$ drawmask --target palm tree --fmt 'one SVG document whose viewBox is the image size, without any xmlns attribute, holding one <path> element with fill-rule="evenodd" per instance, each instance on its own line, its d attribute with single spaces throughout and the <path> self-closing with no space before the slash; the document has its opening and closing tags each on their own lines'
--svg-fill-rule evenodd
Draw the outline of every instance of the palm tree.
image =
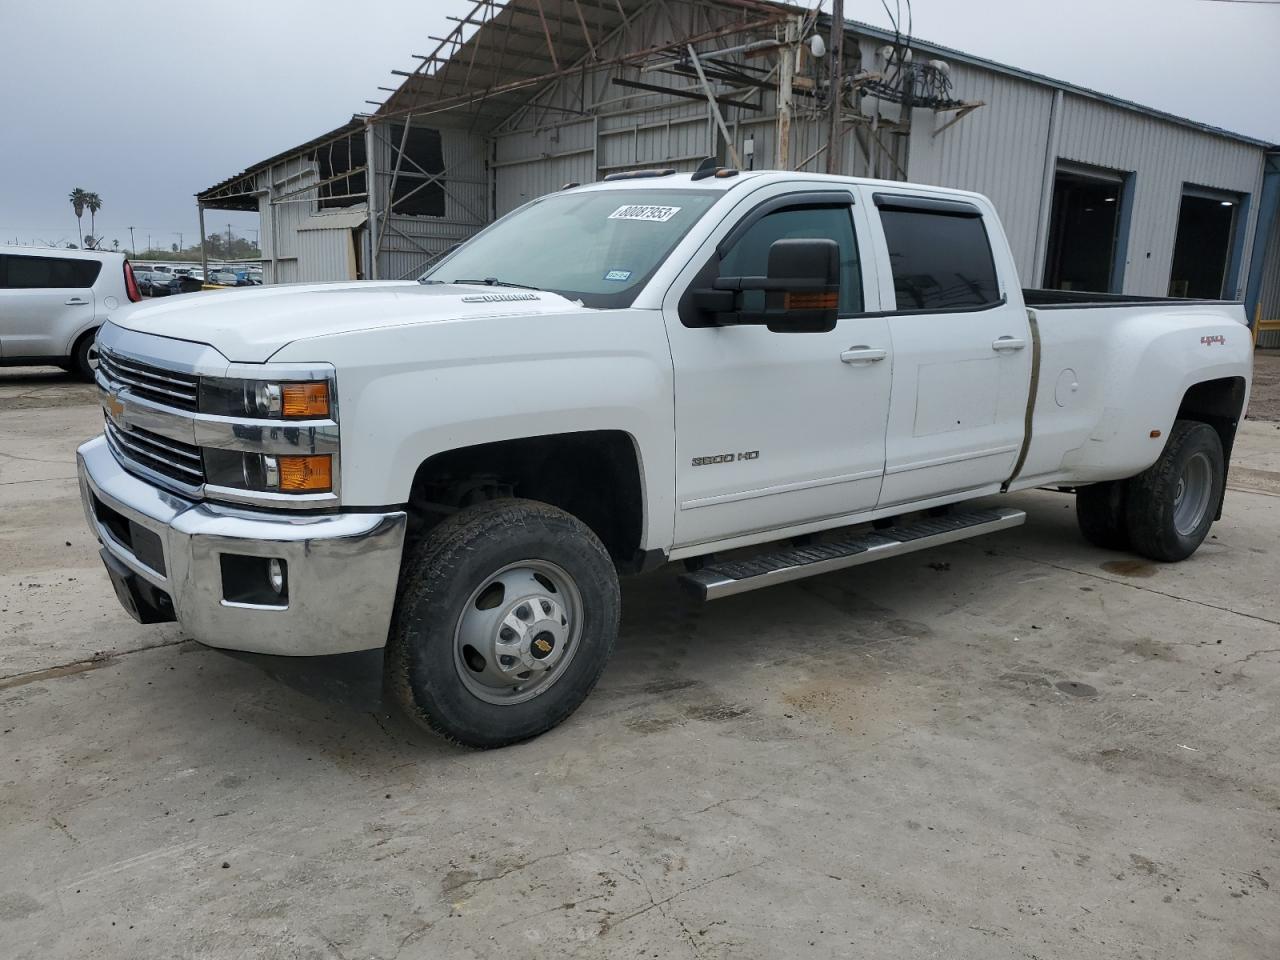
<svg viewBox="0 0 1280 960">
<path fill-rule="evenodd" d="M 78 221 L 78 232 L 80 237 L 82 243 L 83 239 L 81 220 L 87 201 L 88 194 L 81 188 L 77 187 L 69 194 L 69 199 L 72 205 Z"/>
<path fill-rule="evenodd" d="M 112 239 L 112 246 L 114 252 L 119 250 L 120 243 L 118 239 Z"/>
<path fill-rule="evenodd" d="M 84 204 L 89 209 L 91 217 L 91 232 L 96 237 L 95 221 L 96 213 L 102 208 L 102 200 L 96 192 L 87 192 L 84 197 Z"/>
</svg>

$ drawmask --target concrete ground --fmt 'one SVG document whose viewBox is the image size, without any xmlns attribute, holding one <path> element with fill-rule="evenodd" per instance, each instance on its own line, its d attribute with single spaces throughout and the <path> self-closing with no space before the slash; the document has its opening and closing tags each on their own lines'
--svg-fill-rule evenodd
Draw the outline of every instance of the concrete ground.
<svg viewBox="0 0 1280 960">
<path fill-rule="evenodd" d="M 184 640 L 176 627 L 138 627 L 118 607 L 84 525 L 73 477 L 73 447 L 100 427 L 90 390 L 50 371 L 0 370 L 0 955 L 9 958 L 372 958 L 525 956 L 751 958 L 1259 958 L 1280 957 L 1280 596 L 1275 549 L 1280 532 L 1280 422 L 1244 423 L 1224 517 L 1193 560 L 1167 567 L 1089 548 L 1077 535 L 1071 498 L 1046 491 L 1017 495 L 1030 521 L 1017 531 L 701 606 L 685 601 L 669 570 L 627 583 L 620 648 L 595 693 L 572 720 L 535 742 L 486 754 L 455 749 L 413 731 L 379 705 L 376 654 L 310 661 L 228 656 Z"/>
</svg>

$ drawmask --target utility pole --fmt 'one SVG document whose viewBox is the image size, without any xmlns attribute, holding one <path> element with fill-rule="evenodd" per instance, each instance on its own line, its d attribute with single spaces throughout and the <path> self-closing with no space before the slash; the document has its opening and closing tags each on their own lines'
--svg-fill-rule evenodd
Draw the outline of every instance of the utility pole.
<svg viewBox="0 0 1280 960">
<path fill-rule="evenodd" d="M 830 82 L 829 89 L 830 126 L 827 150 L 827 173 L 838 174 L 842 172 L 841 127 L 841 112 L 843 85 L 843 51 L 844 29 L 843 0 L 833 0 L 831 19 Z"/>
<path fill-rule="evenodd" d="M 128 227 L 130 234 L 130 252 L 131 256 L 136 256 L 136 248 L 134 240 L 134 229 L 133 225 Z"/>
<path fill-rule="evenodd" d="M 799 19 L 794 19 L 787 22 L 785 29 L 785 43 L 779 58 L 779 72 L 777 102 L 776 167 L 781 170 L 790 170 L 790 150 L 792 115 L 792 90 L 796 64 L 799 56 Z"/>
<path fill-rule="evenodd" d="M 231 260 L 231 245 L 232 241 L 231 224 L 227 223 L 227 244 L 226 248 L 227 252 L 226 257 Z"/>
<path fill-rule="evenodd" d="M 184 248 L 183 241 L 183 232 L 176 232 L 174 235 L 178 236 L 179 240 L 179 249 L 180 253 Z"/>
</svg>

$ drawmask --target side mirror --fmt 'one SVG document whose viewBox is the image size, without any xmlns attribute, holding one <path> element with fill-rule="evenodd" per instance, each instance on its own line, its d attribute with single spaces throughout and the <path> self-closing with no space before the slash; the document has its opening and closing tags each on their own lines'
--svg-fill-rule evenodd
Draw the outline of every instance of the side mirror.
<svg viewBox="0 0 1280 960">
<path fill-rule="evenodd" d="M 770 246 L 766 277 L 721 277 L 714 280 L 711 288 L 691 290 L 691 304 L 715 325 L 764 325 L 773 333 L 829 332 L 836 327 L 840 287 L 839 245 L 831 239 L 780 239 Z M 763 308 L 745 306 L 743 294 L 759 290 L 765 295 Z"/>
</svg>

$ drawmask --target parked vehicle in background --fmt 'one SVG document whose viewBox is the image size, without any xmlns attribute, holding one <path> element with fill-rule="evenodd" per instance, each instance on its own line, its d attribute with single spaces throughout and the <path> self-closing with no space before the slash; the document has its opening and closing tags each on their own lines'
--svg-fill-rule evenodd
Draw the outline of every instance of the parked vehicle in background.
<svg viewBox="0 0 1280 960">
<path fill-rule="evenodd" d="M 1232 445 L 1252 381 L 1252 344 L 1241 304 L 1023 290 L 995 207 L 979 194 L 930 186 L 798 173 L 721 171 L 712 164 L 693 174 L 635 172 L 544 196 L 499 219 L 412 281 L 301 285 L 120 311 L 100 334 L 106 433 L 78 450 L 84 507 L 120 601 L 141 622 L 181 621 L 184 634 L 213 646 L 278 655 L 328 654 L 384 647 L 387 685 L 414 721 L 457 742 L 490 748 L 536 736 L 566 719 L 590 692 L 613 650 L 621 603 L 618 576 L 683 559 L 685 587 L 706 601 L 1008 528 L 1026 520 L 1016 504 L 970 501 L 1045 485 L 1076 492 L 1079 528 L 1092 543 L 1170 563 L 1191 556 L 1221 512 Z"/>
<path fill-rule="evenodd" d="M 134 277 L 140 293 L 144 296 L 152 296 L 152 280 L 153 274 L 148 270 L 134 270 Z"/>
<path fill-rule="evenodd" d="M 150 296 L 154 297 L 169 296 L 180 292 L 179 278 L 171 274 L 155 271 L 150 274 Z"/>
<path fill-rule="evenodd" d="M 220 270 L 216 271 L 211 271 L 207 282 L 213 284 L 224 286 L 245 286 L 250 285 L 248 281 L 240 275 L 231 271 Z"/>
<path fill-rule="evenodd" d="M 0 255 L 0 365 L 56 364 L 92 380 L 94 335 L 109 313 L 122 305 L 142 299 L 126 255 L 109 251 L 6 247 Z"/>
</svg>

